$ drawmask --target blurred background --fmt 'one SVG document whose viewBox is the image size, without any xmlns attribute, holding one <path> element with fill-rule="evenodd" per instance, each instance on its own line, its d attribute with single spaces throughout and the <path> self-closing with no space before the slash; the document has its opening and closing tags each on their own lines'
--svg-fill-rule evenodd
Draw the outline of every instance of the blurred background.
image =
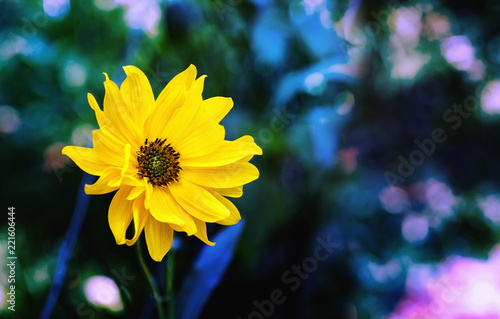
<svg viewBox="0 0 500 319">
<path fill-rule="evenodd" d="M 500 150 L 500 3 L 495 1 L 227 0 L 204 1 L 110 0 L 56 0 L 34 1 L 4 0 L 0 2 L 0 105 L 1 181 L 0 262 L 7 265 L 8 207 L 15 206 L 16 238 L 16 312 L 9 311 L 9 267 L 0 268 L 0 314 L 11 318 L 36 318 L 44 309 L 54 318 L 156 318 L 156 312 L 151 294 L 132 247 L 116 245 L 107 221 L 107 210 L 113 194 L 89 197 L 78 193 L 82 183 L 93 181 L 60 152 L 65 144 L 88 146 L 92 131 L 98 126 L 85 94 L 92 93 L 102 107 L 104 71 L 119 85 L 125 77 L 121 66 L 135 64 L 148 76 L 156 96 L 173 76 L 195 63 L 199 75 L 208 74 L 203 97 L 232 96 L 235 106 L 223 121 L 228 141 L 250 133 L 265 153 L 252 159 L 262 176 L 244 188 L 244 197 L 233 200 L 245 221 L 230 227 L 209 226 L 208 233 L 218 245 L 208 248 L 196 238 L 176 233 L 175 247 L 159 265 L 146 258 L 164 293 L 169 256 L 175 256 L 174 290 L 177 318 L 390 318 L 452 318 L 500 319 Z"/>
</svg>

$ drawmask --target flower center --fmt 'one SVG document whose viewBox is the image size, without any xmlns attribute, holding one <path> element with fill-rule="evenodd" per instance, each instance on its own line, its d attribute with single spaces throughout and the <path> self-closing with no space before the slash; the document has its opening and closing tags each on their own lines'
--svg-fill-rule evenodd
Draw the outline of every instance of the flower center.
<svg viewBox="0 0 500 319">
<path fill-rule="evenodd" d="M 180 154 L 173 149 L 170 144 L 165 145 L 166 139 L 159 140 L 158 138 L 154 141 L 149 141 L 146 139 L 144 144 L 137 153 L 138 167 L 138 175 L 143 178 L 147 177 L 149 181 L 152 185 L 165 188 L 173 181 L 178 181 L 178 174 L 182 169 L 179 165 L 179 160 Z"/>
</svg>

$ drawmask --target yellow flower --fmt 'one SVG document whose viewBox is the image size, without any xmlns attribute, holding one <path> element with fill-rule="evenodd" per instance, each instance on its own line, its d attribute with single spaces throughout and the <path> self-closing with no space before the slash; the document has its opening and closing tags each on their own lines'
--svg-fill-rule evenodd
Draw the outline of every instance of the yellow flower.
<svg viewBox="0 0 500 319">
<path fill-rule="evenodd" d="M 161 261 L 171 247 L 174 230 L 196 236 L 208 245 L 215 245 L 207 239 L 206 222 L 230 225 L 237 223 L 241 218 L 236 206 L 225 197 L 241 197 L 243 185 L 259 178 L 259 170 L 248 161 L 255 155 L 261 155 L 262 151 L 254 142 L 252 136 L 244 136 L 234 141 L 226 141 L 224 127 L 218 124 L 234 105 L 232 99 L 224 97 L 202 98 L 205 76 L 197 78 L 195 65 L 190 65 L 187 69 L 173 78 L 155 100 L 149 81 L 139 69 L 133 66 L 123 67 L 127 76 L 120 88 L 105 75 L 104 110 L 101 110 L 94 97 L 88 93 L 88 101 L 96 116 L 99 128 L 93 132 L 93 148 L 66 146 L 62 151 L 87 173 L 100 176 L 95 184 L 85 186 L 86 194 L 103 194 L 117 190 L 109 207 L 108 221 L 117 244 L 134 245 L 144 228 L 148 250 L 154 261 Z M 133 219 L 134 232 L 133 238 L 126 238 L 126 232 Z"/>
</svg>

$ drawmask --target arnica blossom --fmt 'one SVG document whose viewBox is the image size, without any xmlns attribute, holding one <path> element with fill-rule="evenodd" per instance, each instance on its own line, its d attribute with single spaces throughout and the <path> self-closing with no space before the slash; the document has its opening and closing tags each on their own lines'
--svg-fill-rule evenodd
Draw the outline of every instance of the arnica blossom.
<svg viewBox="0 0 500 319">
<path fill-rule="evenodd" d="M 144 229 L 147 246 L 152 259 L 160 262 L 172 246 L 173 231 L 184 232 L 189 236 L 194 235 L 207 244 L 214 245 L 207 237 L 206 222 L 232 226 L 241 219 L 238 209 L 227 197 L 241 197 L 243 185 L 259 178 L 259 170 L 248 161 L 255 155 L 261 155 L 262 151 L 251 136 L 246 135 L 234 141 L 226 141 L 224 127 L 218 123 L 229 112 L 233 105 L 232 98 L 222 97 L 202 98 L 205 76 L 196 77 L 197 69 L 191 64 L 187 69 L 173 78 L 155 100 L 149 81 L 142 71 L 132 65 L 124 67 L 126 77 L 120 88 L 105 75 L 105 86 L 104 106 L 102 111 L 92 94 L 88 94 L 88 101 L 96 116 L 99 128 L 93 132 L 93 148 L 66 146 L 62 151 L 87 173 L 101 177 L 94 184 L 85 186 L 86 194 L 103 194 L 116 191 L 109 207 L 108 221 L 117 244 L 133 245 Z M 127 238 L 126 233 L 133 220 L 133 238 Z"/>
</svg>

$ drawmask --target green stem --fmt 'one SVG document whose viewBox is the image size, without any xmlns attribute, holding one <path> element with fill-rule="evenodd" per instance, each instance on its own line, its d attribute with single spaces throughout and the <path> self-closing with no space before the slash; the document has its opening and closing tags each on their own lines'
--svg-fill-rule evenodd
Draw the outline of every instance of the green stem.
<svg viewBox="0 0 500 319">
<path fill-rule="evenodd" d="M 146 264 L 142 254 L 142 242 L 140 236 L 139 238 L 135 244 L 139 262 L 142 268 L 151 288 L 156 304 L 157 309 L 159 316 L 160 319 L 165 319 L 165 318 L 162 306 L 162 302 L 161 297 L 158 290 L 157 285 L 155 281 Z"/>
<path fill-rule="evenodd" d="M 174 288 L 175 254 L 175 250 L 171 249 L 168 254 L 167 267 L 167 284 L 166 282 L 167 290 L 168 313 L 168 319 L 174 319 L 175 313 L 175 299 Z"/>
</svg>

